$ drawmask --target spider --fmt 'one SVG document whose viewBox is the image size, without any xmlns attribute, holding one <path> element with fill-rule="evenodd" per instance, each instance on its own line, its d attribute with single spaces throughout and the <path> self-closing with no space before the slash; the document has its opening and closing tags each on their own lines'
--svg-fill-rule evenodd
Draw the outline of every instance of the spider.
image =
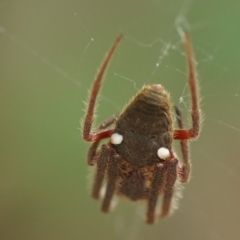
<svg viewBox="0 0 240 240">
<path fill-rule="evenodd" d="M 163 217 L 170 214 L 173 201 L 175 187 L 177 182 L 186 183 L 189 179 L 191 167 L 189 157 L 188 144 L 188 140 L 198 137 L 200 130 L 200 111 L 198 98 L 198 81 L 196 75 L 194 57 L 189 34 L 185 31 L 182 36 L 186 51 L 187 62 L 189 71 L 188 84 L 190 89 L 192 106 L 191 108 L 192 126 L 190 129 L 184 129 L 181 113 L 179 109 L 175 106 L 175 111 L 179 129 L 175 129 L 173 123 L 174 119 L 172 115 L 172 104 L 170 98 L 170 94 L 159 84 L 145 85 L 122 111 L 121 113 L 107 120 L 100 125 L 97 131 L 92 131 L 92 126 L 94 118 L 94 110 L 98 94 L 102 84 L 104 74 L 118 45 L 122 39 L 122 35 L 118 36 L 103 62 L 99 72 L 93 83 L 85 117 L 83 123 L 83 138 L 87 141 L 93 142 L 89 149 L 87 158 L 89 165 L 96 165 L 96 171 L 92 191 L 92 197 L 99 200 L 102 186 L 106 177 L 106 187 L 102 202 L 101 211 L 106 212 L 110 211 L 112 199 L 115 194 L 127 198 L 132 201 L 145 200 L 147 207 L 146 218 L 146 222 L 150 224 L 154 223 L 156 215 Z M 180 163 L 177 156 L 172 147 L 173 140 L 180 140 L 183 161 Z M 162 198 L 161 213 L 157 212 L 158 199 L 161 194 Z M 110 138 L 108 144 L 103 144 L 98 151 L 98 146 L 101 140 L 106 138 Z M 109 127 L 114 124 L 114 127 Z"/>
</svg>

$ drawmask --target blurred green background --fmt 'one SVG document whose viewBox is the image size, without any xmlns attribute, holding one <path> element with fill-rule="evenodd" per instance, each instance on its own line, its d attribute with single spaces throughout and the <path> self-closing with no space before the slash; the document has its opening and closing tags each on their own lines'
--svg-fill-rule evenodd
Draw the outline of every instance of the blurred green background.
<svg viewBox="0 0 240 240">
<path fill-rule="evenodd" d="M 240 152 L 239 148 L 240 130 L 240 44 L 240 2 L 232 0 L 187 1 L 159 0 L 145 1 L 141 0 L 103 1 L 60 1 L 0 0 L 0 9 L 0 157 L 0 240 L 20 240 L 56 239 L 60 240 L 93 239 L 118 239 L 135 240 L 152 239 L 205 240 L 240 239 L 240 194 L 239 190 L 240 176 Z M 205 115 L 201 137 L 191 144 L 191 155 L 193 166 L 192 178 L 185 188 L 179 208 L 172 217 L 158 221 L 154 226 L 149 226 L 144 223 L 144 217 L 136 204 L 121 199 L 115 211 L 107 215 L 101 213 L 99 209 L 100 203 L 91 199 L 89 195 L 89 171 L 86 161 L 86 155 L 89 145 L 81 139 L 79 120 L 83 118 L 88 91 L 105 54 L 118 34 L 123 33 L 125 37 L 112 62 L 105 80 L 98 109 L 97 124 L 120 110 L 143 84 L 162 83 L 171 93 L 173 102 L 181 107 L 186 121 L 190 119 L 189 91 L 186 87 L 187 73 L 184 52 L 175 24 L 176 20 L 179 16 L 187 19 L 185 26 L 189 29 L 195 50 L 201 88 L 202 108 Z"/>
</svg>

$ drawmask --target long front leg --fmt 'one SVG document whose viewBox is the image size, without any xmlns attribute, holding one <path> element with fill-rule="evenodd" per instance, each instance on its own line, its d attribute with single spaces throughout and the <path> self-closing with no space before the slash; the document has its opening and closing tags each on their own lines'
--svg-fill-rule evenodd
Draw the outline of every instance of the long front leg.
<svg viewBox="0 0 240 240">
<path fill-rule="evenodd" d="M 101 139 L 110 137 L 112 135 L 113 131 L 112 129 L 105 129 L 94 132 L 91 132 L 91 130 L 93 122 L 94 110 L 98 94 L 101 87 L 104 74 L 116 49 L 122 38 L 122 34 L 116 38 L 116 39 L 112 47 L 108 53 L 93 84 L 92 89 L 90 94 L 90 98 L 88 103 L 86 116 L 85 116 L 84 120 L 83 129 L 83 138 L 87 141 L 96 141 L 101 140 Z"/>
<path fill-rule="evenodd" d="M 189 147 L 188 140 L 182 140 L 180 141 L 181 149 L 182 153 L 183 163 L 182 167 L 179 168 L 178 173 L 180 176 L 180 181 L 182 182 L 186 182 L 188 181 L 191 169 L 191 164 L 189 154 Z M 179 108 L 175 107 L 175 110 L 177 118 L 178 125 L 181 130 L 182 128 L 183 130 L 184 126 L 182 118 L 181 111 L 180 112 Z"/>
<path fill-rule="evenodd" d="M 194 55 L 189 35 L 186 31 L 184 34 L 184 40 L 186 51 L 187 60 L 189 72 L 188 82 L 190 90 L 192 106 L 191 116 L 192 118 L 192 127 L 189 129 L 178 129 L 174 131 L 174 139 L 189 139 L 194 138 L 198 136 L 200 131 L 200 117 L 199 100 L 199 96 L 198 89 L 199 91 L 198 82 L 195 66 Z"/>
</svg>

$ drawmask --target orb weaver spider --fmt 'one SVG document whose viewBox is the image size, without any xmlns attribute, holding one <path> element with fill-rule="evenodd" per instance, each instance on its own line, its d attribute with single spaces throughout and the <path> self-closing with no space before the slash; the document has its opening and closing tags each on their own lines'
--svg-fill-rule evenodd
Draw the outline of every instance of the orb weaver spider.
<svg viewBox="0 0 240 240">
<path fill-rule="evenodd" d="M 122 35 L 118 36 L 106 57 L 95 80 L 94 80 L 87 107 L 86 115 L 83 122 L 83 138 L 87 141 L 93 142 L 88 152 L 88 165 L 95 165 L 97 167 L 92 190 L 92 197 L 98 200 L 105 176 L 107 184 L 104 195 L 101 208 L 103 212 L 109 212 L 111 203 L 114 194 L 125 197 L 133 201 L 140 200 L 145 200 L 147 205 L 146 222 L 150 224 L 154 223 L 156 214 L 162 217 L 169 215 L 174 194 L 174 188 L 177 181 L 184 183 L 189 180 L 191 167 L 188 148 L 188 140 L 198 137 L 200 130 L 200 115 L 198 85 L 195 68 L 194 55 L 188 32 L 184 32 L 183 39 L 185 45 L 187 61 L 189 71 L 188 84 L 190 89 L 192 108 L 191 106 L 192 127 L 189 129 L 184 129 L 181 113 L 179 109 L 175 107 L 175 112 L 177 117 L 178 129 L 175 129 L 173 124 L 172 107 L 169 94 L 162 85 L 158 84 L 147 85 L 143 87 L 124 109 L 120 114 L 107 120 L 100 125 L 97 131 L 92 131 L 92 126 L 94 118 L 94 110 L 98 94 L 102 84 L 104 74 L 117 47 L 122 39 Z M 173 149 L 172 144 L 173 140 L 180 140 L 183 161 L 180 163 L 176 154 Z M 158 203 L 158 197 L 163 194 L 162 201 L 161 212 L 157 213 L 156 207 Z M 106 138 L 110 138 L 109 143 L 103 144 L 98 151 L 98 146 L 101 140 Z M 114 127 L 108 128 L 114 124 Z"/>
</svg>

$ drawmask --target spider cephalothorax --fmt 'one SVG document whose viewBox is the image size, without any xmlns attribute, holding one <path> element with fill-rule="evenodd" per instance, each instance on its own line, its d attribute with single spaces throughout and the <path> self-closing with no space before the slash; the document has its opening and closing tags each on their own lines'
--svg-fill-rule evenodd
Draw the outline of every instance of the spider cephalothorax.
<svg viewBox="0 0 240 240">
<path fill-rule="evenodd" d="M 107 212 L 109 211 L 112 198 L 114 194 L 126 197 L 132 201 L 139 200 L 143 200 L 147 201 L 147 223 L 153 223 L 155 215 L 164 216 L 169 214 L 174 193 L 174 187 L 177 179 L 183 182 L 187 182 L 189 178 L 190 168 L 190 164 L 187 140 L 195 138 L 199 135 L 200 112 L 198 101 L 198 87 L 194 64 L 194 58 L 190 40 L 188 34 L 184 33 L 184 40 L 186 48 L 189 71 L 189 84 L 192 102 L 192 128 L 188 129 L 183 129 L 183 124 L 181 114 L 178 108 L 175 108 L 179 129 L 174 129 L 172 113 L 172 106 L 168 92 L 159 84 L 155 84 L 144 86 L 122 112 L 122 113 L 105 121 L 96 132 L 91 132 L 93 120 L 94 109 L 98 93 L 100 89 L 104 73 L 117 46 L 122 38 L 122 36 L 117 37 L 105 60 L 95 81 L 94 81 L 83 126 L 83 139 L 93 142 L 88 153 L 88 165 L 97 165 L 97 167 L 92 193 L 93 198 L 99 199 L 100 191 L 105 175 L 107 180 L 107 186 L 104 194 L 102 206 L 102 211 Z M 180 163 L 172 147 L 172 140 L 180 140 L 183 158 L 182 164 Z M 161 213 L 156 213 L 156 207 L 159 195 L 163 195 Z M 108 144 L 102 146 L 97 150 L 100 140 L 110 137 Z M 115 123 L 113 128 L 108 128 Z"/>
</svg>

